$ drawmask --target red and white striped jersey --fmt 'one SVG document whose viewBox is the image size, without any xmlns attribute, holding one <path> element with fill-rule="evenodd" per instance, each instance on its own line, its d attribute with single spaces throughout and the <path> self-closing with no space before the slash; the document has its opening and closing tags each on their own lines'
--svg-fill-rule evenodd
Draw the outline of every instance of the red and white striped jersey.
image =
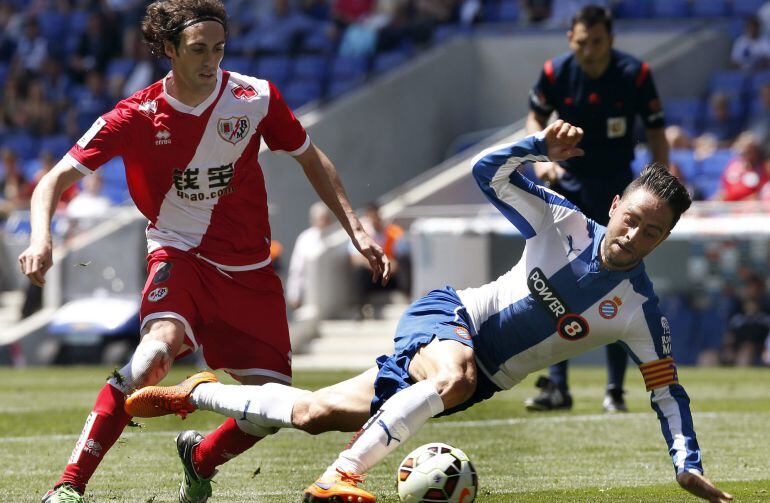
<svg viewBox="0 0 770 503">
<path fill-rule="evenodd" d="M 270 231 L 264 178 L 257 158 L 262 138 L 271 150 L 283 150 L 294 156 L 302 154 L 310 144 L 309 137 L 272 83 L 257 78 L 219 70 L 215 91 L 199 106 L 189 107 L 166 93 L 166 78 L 119 102 L 114 109 L 99 118 L 68 153 L 66 159 L 84 174 L 90 174 L 115 156 L 123 156 L 129 191 L 137 207 L 149 221 L 147 230 L 148 252 L 163 247 L 171 247 L 191 252 L 228 270 L 254 269 L 269 264 Z"/>
</svg>

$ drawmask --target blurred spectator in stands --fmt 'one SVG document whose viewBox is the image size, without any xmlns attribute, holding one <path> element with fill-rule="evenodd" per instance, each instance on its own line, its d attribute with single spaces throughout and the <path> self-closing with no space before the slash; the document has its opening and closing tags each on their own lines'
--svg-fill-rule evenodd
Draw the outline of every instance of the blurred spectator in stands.
<svg viewBox="0 0 770 503">
<path fill-rule="evenodd" d="M 85 31 L 80 34 L 75 51 L 70 60 L 70 73 L 77 81 L 82 82 L 86 79 L 86 75 L 93 70 L 103 73 L 110 59 L 120 54 L 120 40 L 121 32 L 117 27 L 108 25 L 105 16 L 99 12 L 93 12 L 89 15 Z"/>
<path fill-rule="evenodd" d="M 412 40 L 416 45 L 424 46 L 430 43 L 432 39 L 433 33 L 436 27 L 451 22 L 456 13 L 459 4 L 457 0 L 416 0 L 414 4 L 415 6 L 415 12 L 412 33 Z"/>
<path fill-rule="evenodd" d="M 39 137 L 55 134 L 57 127 L 57 116 L 55 107 L 47 97 L 45 91 L 44 83 L 38 79 L 28 82 L 27 99 L 25 103 L 25 107 L 28 118 L 28 130 L 36 136 Z"/>
<path fill-rule="evenodd" d="M 770 83 L 764 83 L 760 89 L 759 96 L 759 107 L 752 109 L 752 115 L 749 121 L 748 130 L 752 132 L 762 147 L 765 152 L 770 152 Z"/>
<path fill-rule="evenodd" d="M 71 219 L 71 223 L 69 235 L 71 236 L 80 231 L 89 229 L 102 220 L 108 215 L 112 203 L 109 198 L 102 193 L 103 183 L 100 172 L 96 171 L 90 175 L 83 178 L 82 183 L 82 189 L 68 204 L 65 211 L 66 216 Z"/>
<path fill-rule="evenodd" d="M 12 5 L 7 2 L 0 2 L 0 61 L 8 62 L 11 60 L 16 49 L 16 39 L 14 35 L 14 27 L 15 21 L 18 17 L 15 13 Z"/>
<path fill-rule="evenodd" d="M 744 132 L 735 143 L 735 149 L 738 155 L 729 162 L 721 176 L 719 189 L 713 199 L 728 201 L 736 201 L 757 199 L 761 188 L 768 180 L 761 148 L 754 135 L 749 132 Z"/>
<path fill-rule="evenodd" d="M 334 21 L 338 28 L 340 33 L 344 32 L 349 25 L 360 21 L 373 12 L 377 4 L 376 0 L 334 0 L 332 4 L 332 16 Z"/>
<path fill-rule="evenodd" d="M 103 113 L 109 110 L 112 104 L 110 96 L 107 92 L 104 78 L 102 74 L 96 70 L 88 71 L 86 78 L 86 86 L 73 98 L 73 104 L 77 112 L 77 122 L 78 126 L 81 131 L 87 131 L 93 122 Z"/>
<path fill-rule="evenodd" d="M 306 300 L 309 262 L 315 258 L 321 250 L 321 242 L 328 232 L 334 220 L 331 212 L 323 202 L 318 201 L 311 206 L 309 212 L 309 219 L 310 227 L 301 232 L 297 238 L 294 246 L 289 265 L 286 287 L 286 295 L 289 306 L 295 309 L 299 308 Z"/>
<path fill-rule="evenodd" d="M 552 27 L 560 27 L 565 28 L 570 27 L 571 22 L 575 15 L 585 7 L 591 5 L 596 5 L 609 8 L 611 3 L 609 0 L 553 0 L 551 10 L 552 14 L 547 24 Z"/>
<path fill-rule="evenodd" d="M 31 198 L 32 192 L 44 175 L 50 171 L 56 165 L 57 160 L 50 151 L 42 151 L 36 161 L 37 167 L 30 183 L 25 185 L 25 192 L 23 196 L 27 201 Z M 74 184 L 63 192 L 56 209 L 59 211 L 63 211 L 71 200 L 78 194 L 78 186 Z"/>
<path fill-rule="evenodd" d="M 709 136 L 714 138 L 718 143 L 720 147 L 728 147 L 740 132 L 741 128 L 741 122 L 739 117 L 736 117 L 731 109 L 730 97 L 723 93 L 717 92 L 711 95 L 709 102 L 709 110 L 702 136 Z"/>
<path fill-rule="evenodd" d="M 2 121 L 7 128 L 11 130 L 23 130 L 28 126 L 24 98 L 21 89 L 21 81 L 9 75 L 3 87 L 2 108 L 3 115 Z"/>
<path fill-rule="evenodd" d="M 325 21 L 330 19 L 331 11 L 329 3 L 325 0 L 300 0 L 300 4 L 299 6 L 302 12 L 309 17 L 321 21 Z"/>
<path fill-rule="evenodd" d="M 521 4 L 524 16 L 528 23 L 536 24 L 546 20 L 551 16 L 551 12 L 553 0 L 521 0 Z"/>
<path fill-rule="evenodd" d="M 744 279 L 744 285 L 740 294 L 740 311 L 729 319 L 727 331 L 724 341 L 724 361 L 739 366 L 759 365 L 770 329 L 770 303 L 767 296 L 765 278 L 756 272 L 752 272 Z"/>
<path fill-rule="evenodd" d="M 62 64 L 59 60 L 50 57 L 44 62 L 39 79 L 41 83 L 47 99 L 51 102 L 57 112 L 62 112 L 68 104 L 71 96 L 71 82 L 68 76 L 63 70 Z"/>
<path fill-rule="evenodd" d="M 409 250 L 409 245 L 403 230 L 400 226 L 392 223 L 387 223 L 381 218 L 379 206 L 371 202 L 365 209 L 361 222 L 364 229 L 381 247 L 390 261 L 392 274 L 390 282 L 385 286 L 372 282 L 372 275 L 367 261 L 358 259 L 359 254 L 350 242 L 348 250 L 354 273 L 354 279 L 357 283 L 359 288 L 358 307 L 354 315 L 369 319 L 375 315 L 374 305 L 376 293 L 387 291 L 399 291 L 408 297 L 411 286 L 411 272 Z"/>
<path fill-rule="evenodd" d="M 677 125 L 668 125 L 665 130 L 665 136 L 670 149 L 671 150 L 693 149 L 693 140 L 685 129 Z"/>
<path fill-rule="evenodd" d="M 18 209 L 22 209 L 28 205 L 29 200 L 27 196 L 29 192 L 26 188 L 26 184 L 15 153 L 10 148 L 4 147 L 0 150 L 0 220 L 4 220 L 12 212 Z"/>
<path fill-rule="evenodd" d="M 315 22 L 293 6 L 290 0 L 271 0 L 272 9 L 261 10 L 256 20 L 256 25 L 244 36 L 243 49 L 246 54 L 273 53 L 297 52 L 303 35 L 315 27 Z"/>
<path fill-rule="evenodd" d="M 750 71 L 765 68 L 770 64 L 770 40 L 760 35 L 760 24 L 759 19 L 755 16 L 751 16 L 746 19 L 744 33 L 735 40 L 732 48 L 731 57 L 731 63 L 736 67 L 745 71 Z"/>
<path fill-rule="evenodd" d="M 22 69 L 33 74 L 39 73 L 48 54 L 48 42 L 41 36 L 38 23 L 35 17 L 30 17 L 25 22 L 23 34 L 17 41 L 17 45 L 14 60 L 14 67 Z"/>
</svg>

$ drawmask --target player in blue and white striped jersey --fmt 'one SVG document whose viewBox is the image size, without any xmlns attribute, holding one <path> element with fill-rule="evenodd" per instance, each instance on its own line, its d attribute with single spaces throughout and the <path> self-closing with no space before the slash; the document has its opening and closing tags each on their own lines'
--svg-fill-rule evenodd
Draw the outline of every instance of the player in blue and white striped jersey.
<svg viewBox="0 0 770 503">
<path fill-rule="evenodd" d="M 679 383 L 671 352 L 669 325 L 661 314 L 642 259 L 663 241 L 691 202 L 688 193 L 663 165 L 650 165 L 612 204 L 607 228 L 589 219 L 564 198 L 527 180 L 516 170 L 524 161 L 560 161 L 583 153 L 577 146 L 583 130 L 558 120 L 540 134 L 482 154 L 473 167 L 473 175 L 487 197 L 528 240 L 521 260 L 507 273 L 488 285 L 456 291 L 450 287 L 433 291 L 409 307 L 397 327 L 394 355 L 379 357 L 377 367 L 349 380 L 312 393 L 273 383 L 257 387 L 219 385 L 210 377 L 192 378 L 177 388 L 145 388 L 128 398 L 126 409 L 132 415 L 158 415 L 202 408 L 249 421 L 264 428 L 291 427 L 314 433 L 333 430 L 352 431 L 364 425 L 349 446 L 305 493 L 305 501 L 327 501 L 333 498 L 373 503 L 375 497 L 359 487 L 363 474 L 418 430 L 431 417 L 457 412 L 519 383 L 527 374 L 607 343 L 621 340 L 641 369 L 681 487 L 713 503 L 733 499 L 705 479 L 687 395 Z"/>
</svg>

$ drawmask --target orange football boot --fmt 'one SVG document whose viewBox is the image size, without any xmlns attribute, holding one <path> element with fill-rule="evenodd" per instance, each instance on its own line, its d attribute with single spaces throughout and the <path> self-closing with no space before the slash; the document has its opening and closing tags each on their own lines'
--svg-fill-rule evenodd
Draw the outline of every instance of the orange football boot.
<svg viewBox="0 0 770 503">
<path fill-rule="evenodd" d="M 219 382 L 214 374 L 207 371 L 203 371 L 189 377 L 177 385 L 171 386 L 148 386 L 137 390 L 126 398 L 124 409 L 130 416 L 147 418 L 175 414 L 183 418 L 189 413 L 193 412 L 197 409 L 189 400 L 190 395 L 197 386 L 203 383 Z"/>
<path fill-rule="evenodd" d="M 323 476 L 306 489 L 303 498 L 303 503 L 316 503 L 320 502 L 341 503 L 375 503 L 376 499 L 374 495 L 358 487 L 358 484 L 364 483 L 364 475 L 360 475 L 344 472 L 338 468 L 337 473 L 330 477 L 323 478 Z"/>
</svg>

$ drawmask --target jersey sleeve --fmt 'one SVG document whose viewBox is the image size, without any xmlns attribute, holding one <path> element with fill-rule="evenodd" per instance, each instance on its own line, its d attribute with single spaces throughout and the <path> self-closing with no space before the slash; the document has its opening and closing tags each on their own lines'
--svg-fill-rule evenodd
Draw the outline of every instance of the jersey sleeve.
<svg viewBox="0 0 770 503">
<path fill-rule="evenodd" d="M 635 77 L 634 83 L 637 88 L 638 94 L 636 111 L 642 119 L 645 128 L 650 129 L 657 129 L 665 126 L 664 119 L 664 114 L 661 102 L 657 92 L 649 65 L 646 63 L 642 63 Z"/>
<path fill-rule="evenodd" d="M 113 110 L 99 117 L 68 152 L 64 158 L 85 175 L 90 174 L 113 158 L 122 155 L 130 144 L 131 134 L 131 111 L 129 107 L 120 102 Z"/>
<path fill-rule="evenodd" d="M 260 123 L 259 130 L 269 149 L 273 151 L 284 151 L 293 156 L 298 156 L 305 152 L 310 144 L 309 136 L 299 121 L 286 103 L 275 85 L 269 82 L 270 96 L 267 115 Z"/>
<path fill-rule="evenodd" d="M 643 376 L 647 391 L 651 391 L 651 406 L 656 413 L 661 426 L 661 431 L 668 447 L 668 451 L 677 474 L 685 471 L 702 474 L 701 454 L 694 428 L 690 407 L 690 400 L 685 390 L 679 383 L 676 365 L 671 354 L 671 333 L 668 321 L 661 313 L 657 305 L 657 298 L 652 298 L 644 303 L 631 318 L 622 340 L 630 351 L 632 358 L 636 361 Z"/>
<path fill-rule="evenodd" d="M 554 109 L 554 100 L 553 96 L 555 81 L 555 77 L 553 61 L 548 59 L 545 64 L 536 83 L 530 91 L 529 102 L 530 109 L 540 115 L 550 116 Z"/>
<path fill-rule="evenodd" d="M 547 228 L 579 210 L 562 196 L 548 189 L 536 185 L 518 172 L 517 168 L 526 162 L 548 161 L 546 144 L 543 135 L 539 133 L 504 147 L 494 147 L 483 152 L 475 160 L 472 171 L 474 178 L 484 194 L 490 201 L 519 231 L 527 240 Z"/>
</svg>

